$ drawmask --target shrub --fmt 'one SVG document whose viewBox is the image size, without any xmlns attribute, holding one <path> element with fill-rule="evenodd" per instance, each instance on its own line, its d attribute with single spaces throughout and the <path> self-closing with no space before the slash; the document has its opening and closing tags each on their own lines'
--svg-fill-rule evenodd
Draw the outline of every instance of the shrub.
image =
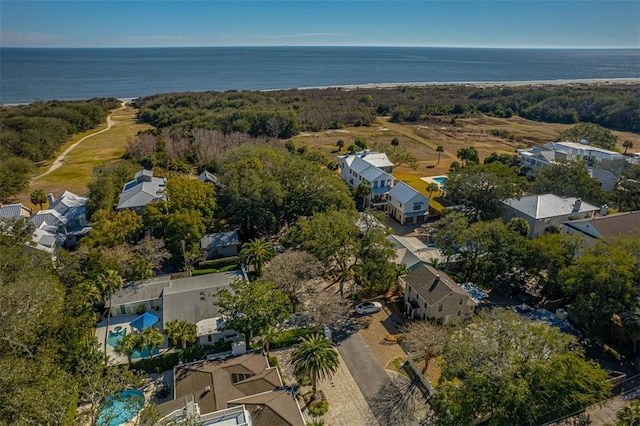
<svg viewBox="0 0 640 426">
<path fill-rule="evenodd" d="M 298 343 L 301 337 L 305 337 L 318 331 L 318 330 L 313 327 L 308 327 L 306 328 L 291 329 L 283 331 L 277 334 L 270 343 L 270 349 L 276 349 L 288 347 L 292 346 Z"/>
<path fill-rule="evenodd" d="M 197 264 L 197 269 L 215 268 L 219 269 L 220 268 L 232 265 L 237 266 L 239 261 L 239 256 L 231 256 L 227 257 L 218 259 L 208 260 L 202 261 Z"/>
<path fill-rule="evenodd" d="M 324 400 L 315 403 L 310 406 L 309 411 L 313 416 L 321 416 L 325 414 L 328 410 L 329 409 L 329 405 L 328 401 Z"/>
</svg>

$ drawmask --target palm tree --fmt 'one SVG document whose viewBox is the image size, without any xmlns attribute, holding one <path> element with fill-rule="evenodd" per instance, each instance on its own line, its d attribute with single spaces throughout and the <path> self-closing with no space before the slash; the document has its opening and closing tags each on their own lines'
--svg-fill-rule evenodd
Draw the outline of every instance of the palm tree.
<svg viewBox="0 0 640 426">
<path fill-rule="evenodd" d="M 106 271 L 100 274 L 97 278 L 95 285 L 98 291 L 101 295 L 104 301 L 108 300 L 108 306 L 106 312 L 106 325 L 104 341 L 105 365 L 107 361 L 107 338 L 109 330 L 111 311 L 111 296 L 122 287 L 123 281 L 118 272 L 114 270 L 108 269 Z"/>
<path fill-rule="evenodd" d="M 47 202 L 47 198 L 45 193 L 44 190 L 40 189 L 36 189 L 31 193 L 30 198 L 31 203 L 35 205 L 37 204 L 40 206 L 40 210 L 44 209 L 43 208 L 44 203 Z"/>
<path fill-rule="evenodd" d="M 291 355 L 292 363 L 294 367 L 294 373 L 299 377 L 308 378 L 312 384 L 312 400 L 315 399 L 318 380 L 328 378 L 337 371 L 339 364 L 339 358 L 334 343 L 321 334 L 313 334 L 306 337 L 302 337 L 300 343 L 296 345 Z"/>
<path fill-rule="evenodd" d="M 363 180 L 356 188 L 355 195 L 362 198 L 362 209 L 365 210 L 366 208 L 366 200 L 368 196 L 369 196 L 371 192 L 371 188 L 369 183 L 365 180 Z"/>
<path fill-rule="evenodd" d="M 263 237 L 259 239 L 256 239 L 248 243 L 245 243 L 240 253 L 241 260 L 245 263 L 253 266 L 257 275 L 260 276 L 264 265 L 275 256 L 275 252 L 273 248 Z"/>
<path fill-rule="evenodd" d="M 185 321 L 177 320 L 172 320 L 166 324 L 165 330 L 169 338 L 174 344 L 180 341 L 182 350 L 186 348 L 187 343 L 193 343 L 197 340 L 196 327 L 194 324 L 189 323 Z"/>
<path fill-rule="evenodd" d="M 427 185 L 426 190 L 429 191 L 429 199 L 433 198 L 432 197 L 433 192 L 435 192 L 439 190 L 439 185 L 435 182 L 431 182 Z"/>
<path fill-rule="evenodd" d="M 441 155 L 444 151 L 444 149 L 442 145 L 438 145 L 436 149 L 437 154 L 438 152 L 438 157 L 437 164 L 439 164 Z"/>
<path fill-rule="evenodd" d="M 276 329 L 273 327 L 269 327 L 262 333 L 261 338 L 261 339 L 263 346 L 263 348 L 266 354 L 267 358 L 269 358 L 270 354 L 270 344 L 278 333 Z"/>
<path fill-rule="evenodd" d="M 134 350 L 141 350 L 144 346 L 140 335 L 126 334 L 122 339 L 118 341 L 115 348 L 115 352 L 121 355 L 126 355 L 128 360 L 128 364 L 130 365 L 132 361 L 132 355 Z"/>
<path fill-rule="evenodd" d="M 149 327 L 144 329 L 141 334 L 143 339 L 144 345 L 149 348 L 150 357 L 153 357 L 154 348 L 155 349 L 160 347 L 164 341 L 164 337 L 162 333 L 157 328 L 153 327 Z"/>
<path fill-rule="evenodd" d="M 626 156 L 628 149 L 633 148 L 633 142 L 629 140 L 625 140 L 622 145 L 625 149 L 624 153 Z"/>
</svg>

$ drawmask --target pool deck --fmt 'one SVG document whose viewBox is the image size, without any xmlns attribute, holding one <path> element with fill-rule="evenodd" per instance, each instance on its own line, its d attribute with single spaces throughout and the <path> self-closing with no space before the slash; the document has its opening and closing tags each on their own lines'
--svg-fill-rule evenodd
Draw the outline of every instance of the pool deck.
<svg viewBox="0 0 640 426">
<path fill-rule="evenodd" d="M 105 334 L 109 331 L 116 332 L 116 327 L 121 327 L 120 331 L 124 329 L 128 335 L 133 332 L 130 323 L 140 315 L 136 314 L 130 314 L 127 315 L 111 317 L 108 331 L 106 329 L 106 318 L 102 318 L 100 322 L 96 324 L 96 337 L 98 341 L 100 349 L 104 351 L 104 342 Z M 112 364 L 128 364 L 127 356 L 117 354 L 111 345 L 107 343 L 106 348 L 106 352 Z M 164 353 L 168 345 L 167 337 L 160 347 L 160 353 Z M 160 318 L 160 323 L 162 323 L 162 319 L 161 312 L 154 311 L 153 314 Z"/>
<path fill-rule="evenodd" d="M 434 175 L 436 176 L 423 177 L 419 178 L 423 181 L 427 183 L 434 183 L 438 184 L 442 189 L 442 183 L 437 181 L 436 179 L 439 178 L 445 178 L 446 180 L 447 176 L 445 175 Z"/>
</svg>

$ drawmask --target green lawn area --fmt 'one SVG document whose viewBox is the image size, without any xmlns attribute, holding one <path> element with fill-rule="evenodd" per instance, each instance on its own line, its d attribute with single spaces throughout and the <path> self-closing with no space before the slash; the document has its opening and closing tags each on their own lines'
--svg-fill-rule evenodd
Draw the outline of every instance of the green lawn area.
<svg viewBox="0 0 640 426">
<path fill-rule="evenodd" d="M 134 137 L 139 132 L 150 128 L 149 125 L 136 123 L 136 109 L 129 107 L 122 110 L 116 111 L 112 115 L 113 124 L 110 130 L 85 140 L 67 155 L 62 166 L 50 174 L 43 177 L 32 183 L 27 193 L 17 195 L 18 201 L 30 206 L 29 195 L 34 189 L 42 189 L 47 193 L 52 192 L 58 197 L 65 189 L 80 195 L 87 193 L 87 185 L 92 177 L 92 170 L 96 166 L 117 160 L 123 155 L 127 147 L 128 139 Z M 66 149 L 81 138 L 104 129 L 105 124 L 97 128 L 73 136 L 69 141 L 64 144 L 56 154 L 56 158 Z M 53 162 L 55 158 L 40 165 L 36 173 L 38 175 L 45 172 Z"/>
<path fill-rule="evenodd" d="M 405 183 L 421 193 L 427 197 L 429 197 L 429 193 L 426 189 L 427 183 L 421 180 L 420 176 L 410 174 L 402 173 L 398 173 L 394 172 L 393 174 L 396 179 Z M 429 203 L 430 207 L 438 211 L 442 211 L 444 207 L 437 201 L 435 201 L 435 198 L 440 196 L 442 192 L 438 191 L 433 193 Z"/>
</svg>

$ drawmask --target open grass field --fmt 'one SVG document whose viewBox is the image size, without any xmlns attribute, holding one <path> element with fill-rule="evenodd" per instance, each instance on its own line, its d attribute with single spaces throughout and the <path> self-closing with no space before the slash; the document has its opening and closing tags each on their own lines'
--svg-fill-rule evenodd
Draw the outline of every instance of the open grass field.
<svg viewBox="0 0 640 426">
<path fill-rule="evenodd" d="M 342 138 L 346 147 L 353 143 L 356 138 L 364 138 L 370 146 L 375 143 L 389 144 L 392 139 L 398 137 L 401 147 L 405 147 L 418 158 L 418 166 L 415 170 L 404 165 L 394 168 L 394 176 L 426 195 L 425 184 L 419 177 L 443 175 L 447 173 L 452 162 L 457 161 L 456 153 L 459 148 L 474 146 L 478 150 L 481 161 L 492 153 L 515 153 L 516 148 L 524 148 L 557 140 L 560 133 L 573 125 L 543 123 L 527 120 L 516 116 L 509 118 L 499 118 L 482 115 L 468 118 L 433 117 L 428 121 L 419 124 L 393 123 L 384 117 L 379 117 L 374 125 L 369 127 L 356 127 L 313 133 L 304 133 L 293 138 L 297 146 L 306 145 L 311 149 L 318 149 L 330 159 L 334 159 L 339 154 L 335 143 Z M 618 138 L 618 147 L 625 140 L 631 140 L 634 144 L 632 151 L 640 151 L 640 135 L 632 133 L 614 131 Z M 439 164 L 436 149 L 440 144 L 444 149 Z"/>
<path fill-rule="evenodd" d="M 29 200 L 31 192 L 36 189 L 42 189 L 47 193 L 51 192 L 56 196 L 60 195 L 63 191 L 68 190 L 80 195 L 87 193 L 87 185 L 90 181 L 92 176 L 92 169 L 96 166 L 114 161 L 121 157 L 125 151 L 128 138 L 135 136 L 138 132 L 149 128 L 150 126 L 137 123 L 135 117 L 136 109 L 129 107 L 115 111 L 112 115 L 113 125 L 109 130 L 84 141 L 70 152 L 66 157 L 61 167 L 51 173 L 32 182 L 29 192 L 17 195 L 17 202 L 33 207 Z M 83 137 L 101 130 L 106 126 L 102 126 L 87 132 L 76 135 L 61 147 L 56 156 Z M 38 166 L 36 176 L 48 170 L 55 159 L 52 159 Z"/>
</svg>

